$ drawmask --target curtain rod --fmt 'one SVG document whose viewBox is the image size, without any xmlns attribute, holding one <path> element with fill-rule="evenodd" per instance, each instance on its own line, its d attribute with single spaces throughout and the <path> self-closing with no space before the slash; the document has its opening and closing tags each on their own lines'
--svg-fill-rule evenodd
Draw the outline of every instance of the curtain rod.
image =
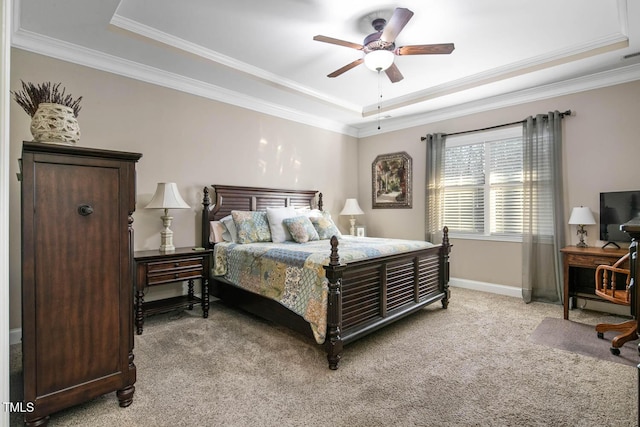
<svg viewBox="0 0 640 427">
<path fill-rule="evenodd" d="M 504 127 L 512 126 L 517 124 L 521 124 L 525 122 L 525 120 L 521 120 L 515 122 L 507 123 L 499 125 L 477 129 L 469 130 L 446 134 L 446 136 L 452 136 L 464 134 L 477 132 L 491 130 Z M 560 117 L 563 118 L 572 114 L 571 110 L 567 110 L 567 111 L 560 113 Z M 421 141 L 427 140 L 426 136 L 421 137 Z"/>
</svg>

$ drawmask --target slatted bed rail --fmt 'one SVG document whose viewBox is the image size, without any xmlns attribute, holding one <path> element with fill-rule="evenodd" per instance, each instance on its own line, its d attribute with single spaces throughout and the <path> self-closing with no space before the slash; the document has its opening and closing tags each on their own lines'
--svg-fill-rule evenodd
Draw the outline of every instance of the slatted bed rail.
<svg viewBox="0 0 640 427">
<path fill-rule="evenodd" d="M 408 253 L 368 259 L 354 262 L 344 265 L 339 262 L 338 238 L 332 238 L 330 263 L 325 267 L 329 289 L 327 337 L 325 344 L 330 369 L 337 369 L 341 356 L 341 352 L 344 345 L 406 316 L 436 301 L 441 300 L 443 308 L 447 308 L 449 299 L 448 274 L 450 247 L 447 228 L 445 226 L 443 243 L 434 247 Z"/>
</svg>

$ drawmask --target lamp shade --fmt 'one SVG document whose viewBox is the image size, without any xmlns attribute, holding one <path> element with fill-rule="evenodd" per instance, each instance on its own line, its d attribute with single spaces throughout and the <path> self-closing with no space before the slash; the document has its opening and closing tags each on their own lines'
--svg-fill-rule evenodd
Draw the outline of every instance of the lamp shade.
<svg viewBox="0 0 640 427">
<path fill-rule="evenodd" d="M 595 220 L 591 211 L 588 207 L 584 207 L 573 207 L 569 221 L 569 225 L 589 225 L 596 224 Z"/>
<path fill-rule="evenodd" d="M 366 54 L 364 58 L 364 62 L 366 67 L 374 71 L 384 71 L 390 67 L 393 63 L 395 54 L 391 51 L 385 50 L 375 50 Z"/>
<path fill-rule="evenodd" d="M 340 214 L 341 215 L 360 215 L 364 214 L 357 201 L 357 199 L 353 198 L 348 198 L 345 203 L 344 207 Z"/>
<path fill-rule="evenodd" d="M 158 183 L 156 191 L 151 201 L 147 204 L 146 208 L 175 209 L 186 209 L 191 207 L 181 198 L 176 183 Z"/>
</svg>

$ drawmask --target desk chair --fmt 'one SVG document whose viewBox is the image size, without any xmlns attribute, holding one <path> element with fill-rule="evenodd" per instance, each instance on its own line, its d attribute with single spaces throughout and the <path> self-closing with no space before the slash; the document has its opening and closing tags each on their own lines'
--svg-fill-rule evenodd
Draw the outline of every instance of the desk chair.
<svg viewBox="0 0 640 427">
<path fill-rule="evenodd" d="M 629 268 L 622 268 L 629 259 L 629 254 L 627 253 L 612 266 L 606 265 L 599 265 L 596 269 L 596 286 L 595 293 L 600 297 L 611 302 L 622 305 L 630 306 L 631 302 L 631 289 L 634 285 Z M 612 340 L 610 351 L 613 355 L 620 355 L 620 349 L 626 342 L 634 340 L 638 338 L 637 329 L 638 324 L 636 318 L 629 321 L 617 324 L 609 324 L 603 323 L 596 325 L 596 331 L 599 338 L 604 338 L 604 332 L 611 331 L 622 332 Z M 617 279 L 617 273 L 627 276 L 624 286 L 620 286 L 616 283 Z"/>
</svg>

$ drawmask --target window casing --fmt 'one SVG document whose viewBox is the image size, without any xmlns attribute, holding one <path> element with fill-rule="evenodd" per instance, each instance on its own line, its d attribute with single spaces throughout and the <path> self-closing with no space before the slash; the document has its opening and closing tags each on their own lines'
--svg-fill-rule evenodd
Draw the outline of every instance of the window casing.
<svg viewBox="0 0 640 427">
<path fill-rule="evenodd" d="M 521 241 L 523 220 L 523 159 L 522 128 L 518 126 L 502 129 L 447 138 L 445 152 L 444 185 L 444 224 L 448 226 L 451 237 L 511 241 Z"/>
</svg>

